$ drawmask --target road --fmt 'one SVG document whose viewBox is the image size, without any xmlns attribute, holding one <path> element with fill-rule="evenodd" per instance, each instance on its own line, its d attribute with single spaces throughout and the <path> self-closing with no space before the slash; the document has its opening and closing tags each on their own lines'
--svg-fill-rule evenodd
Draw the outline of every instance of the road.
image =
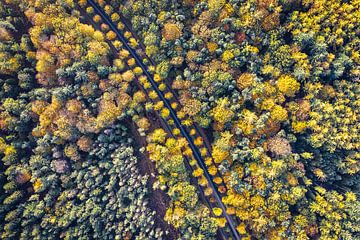
<svg viewBox="0 0 360 240">
<path fill-rule="evenodd" d="M 205 133 L 201 128 L 196 122 L 193 122 L 192 127 L 193 125 L 195 132 L 196 130 L 196 136 L 192 137 L 196 137 L 200 136 L 203 140 L 204 147 L 208 150 L 207 151 L 208 155 L 212 158 L 212 164 L 218 168 L 219 164 L 215 163 L 213 158 L 212 157 L 212 150 L 211 144 L 207 137 Z M 139 40 L 139 38 L 135 32 L 132 29 L 126 18 L 120 13 L 119 12 L 121 22 L 125 25 L 125 30 L 130 32 L 135 39 Z M 164 80 L 164 84 L 165 84 L 167 88 L 166 90 L 170 91 L 173 95 L 176 103 L 180 106 L 182 106 L 182 105 L 179 100 L 179 97 L 176 91 L 175 92 L 167 82 L 168 81 Z M 144 53 L 145 58 L 150 62 L 152 66 L 156 66 L 156 64 L 154 60 L 146 54 L 145 47 L 141 41 L 137 41 L 139 42 L 139 46 L 140 48 Z M 217 175 L 224 181 L 218 186 L 223 186 L 226 190 L 226 192 L 228 188 L 221 173 L 218 170 Z M 194 119 L 189 118 L 192 120 Z M 237 218 L 236 221 L 238 220 Z"/>
<path fill-rule="evenodd" d="M 165 107 L 168 108 L 171 117 L 182 135 L 187 141 L 193 153 L 194 157 L 199 165 L 202 169 L 210 187 L 213 189 L 214 197 L 219 207 L 221 208 L 230 230 L 235 240 L 236 239 L 242 239 L 236 229 L 236 225 L 232 217 L 226 213 L 226 208 L 222 201 L 216 185 L 213 181 L 212 177 L 209 173 L 206 166 L 205 162 L 201 155 L 199 150 L 192 140 L 192 138 L 185 128 L 186 128 L 181 122 L 176 113 L 172 108 L 168 100 L 164 97 L 163 93 L 159 90 L 152 76 L 148 70 L 148 67 L 143 63 L 141 59 L 136 52 L 129 45 L 126 38 L 123 36 L 122 32 L 117 29 L 116 24 L 114 24 L 106 13 L 92 0 L 88 0 L 89 5 L 91 5 L 96 13 L 97 13 L 115 34 L 116 32 L 117 39 L 123 44 L 123 48 L 127 50 L 135 60 L 136 64 L 142 69 L 144 74 L 150 82 L 153 89 L 164 103 Z"/>
</svg>

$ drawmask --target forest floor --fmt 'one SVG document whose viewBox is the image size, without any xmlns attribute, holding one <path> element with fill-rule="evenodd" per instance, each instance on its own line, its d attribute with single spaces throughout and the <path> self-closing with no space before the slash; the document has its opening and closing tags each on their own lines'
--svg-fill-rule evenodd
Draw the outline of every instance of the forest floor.
<svg viewBox="0 0 360 240">
<path fill-rule="evenodd" d="M 156 180 L 157 173 L 156 170 L 155 163 L 151 160 L 146 152 L 142 153 L 139 149 L 147 145 L 145 137 L 140 136 L 139 132 L 137 131 L 137 127 L 133 121 L 129 119 L 126 125 L 130 127 L 130 131 L 134 140 L 135 140 L 134 149 L 135 156 L 138 158 L 138 166 L 141 174 L 149 176 L 147 187 L 149 190 L 149 207 L 157 212 L 155 216 L 156 226 L 158 226 L 164 230 L 168 230 L 168 234 L 163 238 L 170 240 L 177 239 L 179 233 L 170 225 L 164 221 L 164 215 L 165 217 L 167 207 L 170 199 L 166 196 L 164 192 L 159 189 L 154 190 L 153 185 Z M 149 131 L 153 131 L 157 128 L 162 128 L 160 121 L 161 120 L 148 118 L 151 122 L 151 126 Z"/>
</svg>

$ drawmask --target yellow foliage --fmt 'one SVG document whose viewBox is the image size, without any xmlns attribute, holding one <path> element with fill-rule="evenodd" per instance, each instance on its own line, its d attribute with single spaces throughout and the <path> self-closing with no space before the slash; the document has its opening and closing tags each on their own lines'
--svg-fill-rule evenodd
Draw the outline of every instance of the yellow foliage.
<svg viewBox="0 0 360 240">
<path fill-rule="evenodd" d="M 161 117 L 164 118 L 168 118 L 170 114 L 170 112 L 168 108 L 163 108 L 160 113 Z"/>
<path fill-rule="evenodd" d="M 307 127 L 307 123 L 303 121 L 293 121 L 292 124 L 292 128 L 295 133 L 300 133 L 304 131 Z"/>
<path fill-rule="evenodd" d="M 42 186 L 43 185 L 41 179 L 36 179 L 33 185 L 34 191 L 37 192 Z"/>
<path fill-rule="evenodd" d="M 12 156 L 16 154 L 16 148 L 15 150 L 14 146 L 10 145 L 7 145 L 4 150 L 3 152 L 5 156 Z"/>
<path fill-rule="evenodd" d="M 236 228 L 240 235 L 241 234 L 246 234 L 247 233 L 246 228 L 245 222 L 244 224 L 243 222 L 239 224 L 237 228 Z"/>
<path fill-rule="evenodd" d="M 165 93 L 164 97 L 167 99 L 171 99 L 173 96 L 174 95 L 170 92 L 166 92 L 168 93 Z M 171 107 L 173 109 L 176 109 L 176 106 L 175 108 L 172 106 L 174 106 L 172 102 Z M 175 101 L 174 103 L 176 104 Z"/>
<path fill-rule="evenodd" d="M 124 59 L 128 58 L 130 54 L 129 51 L 128 51 L 124 49 L 122 49 L 119 53 L 119 57 L 120 59 Z"/>
<path fill-rule="evenodd" d="M 154 106 L 154 110 L 159 111 L 157 110 L 161 110 L 164 106 L 164 102 L 163 101 L 160 101 L 156 102 Z"/>
<path fill-rule="evenodd" d="M 271 111 L 270 114 L 271 114 L 271 118 L 275 121 L 282 122 L 287 120 L 288 119 L 288 115 L 287 111 L 283 107 L 279 105 L 275 105 Z"/>
<path fill-rule="evenodd" d="M 133 96 L 133 100 L 137 103 L 142 103 L 146 101 L 146 97 L 145 93 L 141 91 L 136 91 L 138 92 L 135 92 Z"/>
<path fill-rule="evenodd" d="M 229 100 L 226 96 L 225 98 L 222 98 L 216 101 L 217 105 L 211 112 L 212 117 L 213 115 L 214 120 L 220 123 L 221 124 L 223 124 L 229 121 L 230 121 L 234 114 L 234 112 L 229 108 L 230 104 Z"/>
<path fill-rule="evenodd" d="M 166 84 L 162 83 L 161 84 L 160 83 L 158 87 L 160 91 L 164 91 L 166 88 Z"/>
<path fill-rule="evenodd" d="M 357 200 L 356 194 L 350 191 L 351 192 L 347 192 L 345 193 L 346 201 L 349 202 L 353 202 Z"/>
<path fill-rule="evenodd" d="M 225 62 L 227 62 L 231 60 L 235 57 L 231 50 L 225 50 L 222 56 L 222 60 Z"/>
<path fill-rule="evenodd" d="M 183 223 L 182 222 L 184 221 L 184 217 L 187 213 L 185 209 L 177 205 L 172 209 L 173 208 L 169 208 L 166 212 L 164 219 L 169 223 L 173 225 L 175 228 L 179 228 Z"/>
<path fill-rule="evenodd" d="M 201 177 L 198 181 L 198 183 L 199 185 L 204 187 L 208 185 L 208 182 L 206 178 L 205 177 Z"/>
<path fill-rule="evenodd" d="M 178 39 L 181 35 L 181 30 L 176 24 L 172 23 L 166 23 L 164 26 L 162 33 L 163 37 L 168 41 Z"/>
<path fill-rule="evenodd" d="M 152 56 L 153 56 L 157 53 L 159 52 L 159 48 L 158 47 L 154 45 L 149 45 L 151 46 L 146 46 L 146 54 L 151 57 Z"/>
<path fill-rule="evenodd" d="M 207 42 L 207 47 L 210 53 L 214 53 L 215 51 L 218 47 L 218 45 L 214 42 Z"/>
<path fill-rule="evenodd" d="M 293 97 L 298 92 L 300 88 L 300 84 L 296 81 L 297 80 L 289 75 L 281 75 L 277 82 L 277 86 L 280 92 L 284 94 L 289 97 Z"/>
<path fill-rule="evenodd" d="M 160 82 L 162 80 L 160 75 L 158 74 L 154 74 L 154 78 L 153 76 L 155 82 Z"/>
<path fill-rule="evenodd" d="M 192 175 L 195 177 L 199 177 L 203 176 L 203 170 L 200 168 L 196 168 L 198 169 L 194 170 Z"/>
<path fill-rule="evenodd" d="M 140 67 L 136 67 L 133 69 L 133 73 L 134 72 L 136 76 L 138 76 L 143 73 L 142 69 Z"/>
<path fill-rule="evenodd" d="M 49 104 L 47 102 L 39 100 L 34 100 L 36 101 L 32 102 L 31 108 L 33 112 L 37 114 L 38 115 L 39 115 L 47 108 L 45 107 Z"/>
<path fill-rule="evenodd" d="M 274 99 L 270 98 L 266 99 L 261 103 L 261 109 L 264 110 L 270 110 L 275 106 L 275 102 Z"/>
<path fill-rule="evenodd" d="M 220 208 L 215 207 L 214 209 L 213 207 L 213 211 L 214 215 L 218 217 L 222 215 L 222 209 Z"/>
<path fill-rule="evenodd" d="M 153 130 L 155 131 L 151 134 L 150 134 L 149 138 L 150 142 L 160 143 L 161 144 L 165 142 L 165 137 L 166 139 L 167 134 L 164 130 L 159 128 L 160 129 Z"/>
<path fill-rule="evenodd" d="M 213 159 L 214 157 L 214 162 L 218 164 L 222 162 L 224 160 L 229 156 L 229 152 L 224 150 L 222 150 L 216 147 L 214 147 L 212 153 Z"/>
<path fill-rule="evenodd" d="M 116 22 L 120 20 L 120 17 L 118 13 L 113 13 L 111 16 L 111 20 L 114 22 Z"/>
<path fill-rule="evenodd" d="M 179 135 L 180 133 L 180 129 L 176 128 L 174 129 L 172 130 L 174 131 L 172 131 L 175 136 Z"/>
<path fill-rule="evenodd" d="M 125 31 L 124 36 L 125 38 L 130 39 L 128 38 L 132 37 L 132 33 L 128 31 Z"/>
<path fill-rule="evenodd" d="M 210 175 L 215 176 L 217 172 L 217 170 L 216 166 L 210 166 L 208 169 Z"/>
<path fill-rule="evenodd" d="M 216 218 L 216 220 L 218 224 L 218 226 L 222 228 L 226 226 L 226 222 L 227 222 L 225 218 Z"/>
<path fill-rule="evenodd" d="M 225 5 L 226 4 L 226 0 L 208 0 L 208 7 L 210 11 L 214 13 L 218 13 Z"/>
<path fill-rule="evenodd" d="M 325 180 L 327 176 L 326 175 L 320 168 L 317 168 L 313 170 L 314 175 L 320 180 L 323 181 Z"/>
</svg>

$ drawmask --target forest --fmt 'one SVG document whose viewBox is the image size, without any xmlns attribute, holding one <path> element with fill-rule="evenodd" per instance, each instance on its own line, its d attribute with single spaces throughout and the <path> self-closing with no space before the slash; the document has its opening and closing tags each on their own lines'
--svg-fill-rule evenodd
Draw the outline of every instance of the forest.
<svg viewBox="0 0 360 240">
<path fill-rule="evenodd" d="M 0 0 L 0 239 L 9 240 L 88 240 L 156 240 L 360 240 L 360 0 Z"/>
</svg>

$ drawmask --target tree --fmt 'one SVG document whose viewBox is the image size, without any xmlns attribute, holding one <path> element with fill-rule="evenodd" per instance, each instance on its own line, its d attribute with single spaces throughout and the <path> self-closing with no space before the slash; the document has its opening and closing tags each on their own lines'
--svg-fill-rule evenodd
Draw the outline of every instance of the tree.
<svg viewBox="0 0 360 240">
<path fill-rule="evenodd" d="M 165 24 L 164 23 L 164 27 L 162 33 L 163 37 L 168 41 L 174 40 L 179 38 L 181 35 L 182 34 L 181 31 L 180 27 L 174 23 L 169 22 Z"/>
</svg>

